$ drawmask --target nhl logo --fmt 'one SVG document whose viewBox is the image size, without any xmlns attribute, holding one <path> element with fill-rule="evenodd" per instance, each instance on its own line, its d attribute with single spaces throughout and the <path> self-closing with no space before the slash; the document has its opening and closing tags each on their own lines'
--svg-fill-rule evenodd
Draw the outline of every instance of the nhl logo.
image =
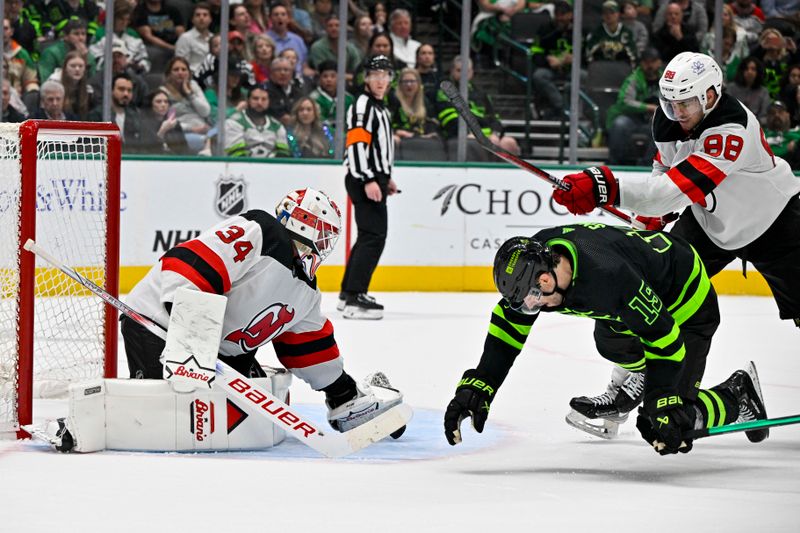
<svg viewBox="0 0 800 533">
<path fill-rule="evenodd" d="M 219 180 L 216 184 L 215 210 L 221 217 L 226 218 L 239 214 L 245 211 L 247 206 L 246 195 L 246 184 L 242 175 L 238 177 L 230 176 L 220 176 Z"/>
</svg>

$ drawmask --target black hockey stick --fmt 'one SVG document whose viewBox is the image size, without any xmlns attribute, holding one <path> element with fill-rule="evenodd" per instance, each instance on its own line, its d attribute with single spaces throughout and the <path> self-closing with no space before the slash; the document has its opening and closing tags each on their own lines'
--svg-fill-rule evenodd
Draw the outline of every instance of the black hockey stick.
<svg viewBox="0 0 800 533">
<path fill-rule="evenodd" d="M 470 110 L 468 105 L 461 96 L 454 84 L 448 80 L 443 80 L 439 86 L 454 106 L 458 113 L 465 121 L 470 131 L 481 146 L 488 151 L 516 166 L 528 171 L 562 190 L 569 191 L 571 186 L 559 178 L 541 169 L 519 157 L 494 144 L 483 132 L 478 120 Z M 638 229 L 645 229 L 644 225 L 625 213 L 612 206 L 600 207 L 600 208 L 622 221 Z"/>
<path fill-rule="evenodd" d="M 800 423 L 800 414 L 775 418 L 725 425 L 719 427 L 694 430 L 689 431 L 684 435 L 688 438 L 694 439 L 717 435 L 751 430 L 756 429 L 781 426 L 790 425 Z"/>
</svg>

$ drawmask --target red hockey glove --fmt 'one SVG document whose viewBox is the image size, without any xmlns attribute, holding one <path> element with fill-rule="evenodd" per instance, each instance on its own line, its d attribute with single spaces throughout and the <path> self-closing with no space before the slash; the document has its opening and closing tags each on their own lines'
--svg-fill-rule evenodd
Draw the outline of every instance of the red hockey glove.
<svg viewBox="0 0 800 533">
<path fill-rule="evenodd" d="M 618 184 L 611 170 L 605 166 L 599 167 L 590 167 L 579 173 L 567 175 L 563 181 L 571 185 L 571 189 L 567 191 L 557 189 L 552 196 L 556 202 L 565 207 L 571 213 L 576 215 L 589 213 L 599 206 L 607 206 L 612 205 L 616 202 L 618 193 Z"/>
<path fill-rule="evenodd" d="M 661 231 L 670 223 L 678 219 L 678 213 L 670 213 L 661 217 L 648 217 L 639 215 L 635 217 L 635 220 L 643 224 L 646 230 L 657 231 Z"/>
</svg>

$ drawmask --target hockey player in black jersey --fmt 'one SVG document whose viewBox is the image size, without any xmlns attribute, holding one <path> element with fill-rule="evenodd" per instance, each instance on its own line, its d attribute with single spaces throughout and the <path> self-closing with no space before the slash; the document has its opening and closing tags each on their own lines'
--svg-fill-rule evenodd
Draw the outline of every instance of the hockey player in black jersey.
<svg viewBox="0 0 800 533">
<path fill-rule="evenodd" d="M 628 176 L 618 179 L 608 167 L 594 167 L 563 178 L 572 188 L 568 191 L 554 191 L 553 199 L 574 214 L 586 214 L 599 206 L 615 205 L 652 218 L 673 212 L 684 211 L 669 233 L 685 238 L 699 253 L 709 276 L 713 277 L 734 260 L 749 261 L 763 275 L 775 298 L 781 319 L 792 320 L 800 328 L 800 184 L 785 161 L 773 154 L 753 113 L 733 97 L 722 92 L 722 73 L 716 62 L 708 55 L 686 52 L 678 55 L 667 65 L 660 81 L 661 104 L 653 119 L 653 136 L 658 149 L 650 176 Z M 590 418 L 603 417 L 620 422 L 641 399 L 635 394 L 642 379 L 638 368 L 626 367 L 616 370 L 606 393 L 593 397 L 573 398 L 570 404 L 574 411 Z M 598 324 L 594 336 L 617 337 L 618 351 L 634 353 L 638 347 Z"/>
<path fill-rule="evenodd" d="M 541 313 L 555 312 L 591 318 L 640 345 L 639 353 L 633 357 L 626 353 L 619 355 L 612 344 L 599 346 L 602 356 L 619 364 L 638 365 L 646 369 L 643 404 L 636 424 L 643 438 L 662 455 L 690 451 L 693 442 L 683 436 L 687 429 L 721 426 L 735 421 L 767 418 L 754 366 L 750 372 L 736 371 L 728 380 L 710 389 L 699 388 L 712 338 L 719 323 L 718 299 L 697 253 L 682 239 L 664 233 L 593 224 L 556 227 L 540 231 L 531 238 L 515 237 L 501 245 L 494 262 L 494 281 L 503 298 L 494 309 L 479 366 L 465 372 L 446 411 L 444 422 L 446 437 L 451 446 L 461 441 L 460 423 L 469 415 L 476 430 L 482 432 L 493 399 Z M 763 430 L 752 430 L 747 434 L 751 441 L 763 440 Z"/>
</svg>

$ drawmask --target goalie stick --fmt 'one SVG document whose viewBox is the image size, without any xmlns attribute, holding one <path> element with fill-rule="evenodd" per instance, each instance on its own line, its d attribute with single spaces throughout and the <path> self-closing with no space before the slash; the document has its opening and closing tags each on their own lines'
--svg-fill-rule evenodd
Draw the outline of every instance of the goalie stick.
<svg viewBox="0 0 800 533">
<path fill-rule="evenodd" d="M 223 362 L 217 360 L 216 371 L 218 384 L 228 396 L 236 400 L 248 413 L 266 418 L 304 444 L 330 458 L 342 457 L 364 448 L 388 436 L 410 421 L 413 413 L 409 406 L 402 404 L 393 407 L 368 422 L 342 433 L 324 431 L 315 424 L 273 395 Z M 31 238 L 22 247 L 40 257 L 115 308 L 160 338 L 166 339 L 166 330 L 151 319 L 139 313 L 37 245 Z"/>
<path fill-rule="evenodd" d="M 525 170 L 548 182 L 562 190 L 568 191 L 571 187 L 561 179 L 541 169 L 519 157 L 494 144 L 483 132 L 477 119 L 452 82 L 444 79 L 439 86 L 454 106 L 458 113 L 465 121 L 470 131 L 474 136 L 477 142 L 486 150 L 516 166 Z M 637 229 L 646 229 L 644 225 L 634 219 L 626 213 L 612 206 L 599 207 L 616 218 Z"/>
</svg>

